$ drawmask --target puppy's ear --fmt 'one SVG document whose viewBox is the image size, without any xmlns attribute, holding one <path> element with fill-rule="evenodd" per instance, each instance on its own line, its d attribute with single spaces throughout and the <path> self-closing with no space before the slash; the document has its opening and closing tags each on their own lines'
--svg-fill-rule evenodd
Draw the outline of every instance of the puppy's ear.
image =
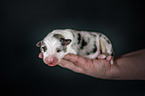
<svg viewBox="0 0 145 96">
<path fill-rule="evenodd" d="M 40 47 L 42 45 L 42 41 L 40 41 L 35 45 L 38 47 Z"/>
<path fill-rule="evenodd" d="M 62 42 L 62 45 L 65 46 L 69 45 L 70 44 L 72 40 L 70 39 L 68 39 L 60 38 L 60 42 Z"/>
<path fill-rule="evenodd" d="M 69 45 L 70 44 L 72 40 L 70 39 L 65 39 L 64 43 L 66 44 L 64 45 Z"/>
</svg>

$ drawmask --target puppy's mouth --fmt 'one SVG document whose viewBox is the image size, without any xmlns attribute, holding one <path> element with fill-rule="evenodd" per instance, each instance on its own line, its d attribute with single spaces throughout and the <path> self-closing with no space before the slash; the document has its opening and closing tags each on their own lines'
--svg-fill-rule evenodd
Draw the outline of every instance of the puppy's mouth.
<svg viewBox="0 0 145 96">
<path fill-rule="evenodd" d="M 53 57 L 48 57 L 44 59 L 44 63 L 48 65 L 49 66 L 54 66 L 58 65 L 58 59 L 55 57 L 51 58 Z"/>
<path fill-rule="evenodd" d="M 57 63 L 45 63 L 49 66 L 53 66 L 51 67 L 58 65 Z"/>
</svg>

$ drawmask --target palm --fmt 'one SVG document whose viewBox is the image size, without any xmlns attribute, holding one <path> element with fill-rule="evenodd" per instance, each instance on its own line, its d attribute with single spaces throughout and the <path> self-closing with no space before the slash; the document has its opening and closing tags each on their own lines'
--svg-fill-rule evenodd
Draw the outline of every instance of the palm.
<svg viewBox="0 0 145 96">
<path fill-rule="evenodd" d="M 96 77 L 105 77 L 105 76 L 109 71 L 111 64 L 110 66 L 109 61 L 105 60 L 90 59 L 75 55 L 71 54 L 70 54 L 66 56 L 65 56 L 63 60 L 62 59 L 59 65 L 63 67 L 65 67 L 74 71 L 77 72 L 85 74 Z"/>
</svg>

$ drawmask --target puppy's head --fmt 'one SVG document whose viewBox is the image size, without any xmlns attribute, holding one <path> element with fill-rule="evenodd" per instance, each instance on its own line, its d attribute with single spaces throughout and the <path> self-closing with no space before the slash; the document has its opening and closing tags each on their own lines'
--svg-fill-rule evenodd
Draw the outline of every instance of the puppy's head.
<svg viewBox="0 0 145 96">
<path fill-rule="evenodd" d="M 42 41 L 39 41 L 36 45 L 38 48 L 39 46 L 42 54 L 43 60 L 43 61 L 50 66 L 54 66 L 57 65 L 64 56 L 65 55 L 67 54 L 67 46 L 71 43 L 71 39 L 66 39 L 60 34 L 52 34 L 54 35 L 49 35 L 45 37 Z"/>
</svg>

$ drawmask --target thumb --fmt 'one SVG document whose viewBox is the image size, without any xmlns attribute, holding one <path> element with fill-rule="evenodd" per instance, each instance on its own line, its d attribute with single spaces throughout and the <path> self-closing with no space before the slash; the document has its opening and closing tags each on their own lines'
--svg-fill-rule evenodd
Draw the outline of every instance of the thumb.
<svg viewBox="0 0 145 96">
<path fill-rule="evenodd" d="M 69 61 L 62 59 L 58 65 L 62 67 L 67 68 L 75 72 L 82 73 L 83 73 L 83 69 L 77 66 L 73 63 Z"/>
<path fill-rule="evenodd" d="M 73 54 L 69 54 L 64 56 L 64 60 L 66 60 L 72 62 L 74 64 L 76 64 L 74 65 L 80 67 L 84 69 L 88 69 L 88 67 L 92 64 L 92 60 L 84 57 L 78 56 Z"/>
<path fill-rule="evenodd" d="M 68 54 L 64 56 L 64 59 L 74 63 L 85 63 L 84 60 L 85 62 L 85 58 L 77 55 L 72 54 Z"/>
</svg>

